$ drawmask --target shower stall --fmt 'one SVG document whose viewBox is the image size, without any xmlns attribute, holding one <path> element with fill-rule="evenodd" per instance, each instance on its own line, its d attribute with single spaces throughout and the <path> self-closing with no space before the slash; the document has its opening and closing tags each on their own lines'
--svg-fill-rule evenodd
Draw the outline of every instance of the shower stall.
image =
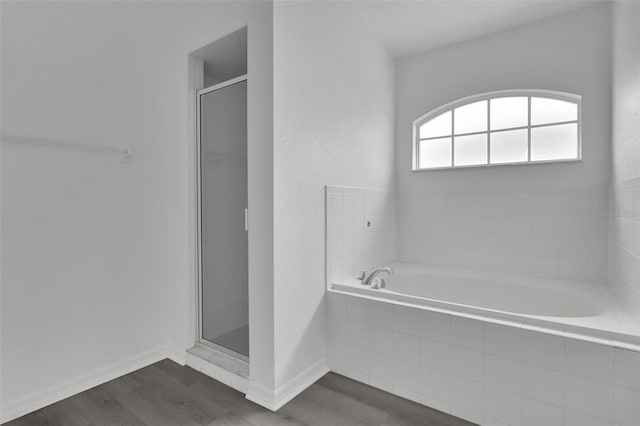
<svg viewBox="0 0 640 426">
<path fill-rule="evenodd" d="M 248 362 L 249 350 L 248 294 L 247 160 L 247 75 L 245 74 L 210 86 L 197 91 L 197 142 L 198 252 L 198 343 Z"/>
</svg>

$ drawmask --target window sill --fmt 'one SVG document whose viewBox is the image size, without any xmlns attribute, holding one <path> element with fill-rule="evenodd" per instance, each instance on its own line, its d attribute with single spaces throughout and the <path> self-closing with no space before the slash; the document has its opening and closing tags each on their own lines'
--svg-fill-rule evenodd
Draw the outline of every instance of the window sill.
<svg viewBox="0 0 640 426">
<path fill-rule="evenodd" d="M 554 164 L 577 163 L 582 162 L 583 158 L 578 158 L 576 159 L 554 160 L 535 161 L 531 161 L 515 163 L 486 164 L 478 165 L 454 166 L 450 166 L 430 168 L 412 168 L 411 172 L 420 172 L 443 171 L 447 171 L 463 169 L 476 169 L 487 168 L 502 167 L 527 166 L 545 164 Z"/>
</svg>

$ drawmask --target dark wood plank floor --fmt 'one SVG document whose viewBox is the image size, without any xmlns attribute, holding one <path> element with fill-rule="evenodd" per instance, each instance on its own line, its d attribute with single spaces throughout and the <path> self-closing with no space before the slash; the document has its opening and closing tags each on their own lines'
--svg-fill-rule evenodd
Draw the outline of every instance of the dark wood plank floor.
<svg viewBox="0 0 640 426">
<path fill-rule="evenodd" d="M 273 413 L 245 399 L 244 395 L 188 367 L 183 367 L 167 359 L 74 396 L 10 422 L 5 426 L 102 426 L 107 425 L 130 426 L 197 426 L 239 425 L 252 426 L 321 425 L 330 426 L 374 425 L 395 426 L 406 425 L 455 426 L 472 425 L 464 421 L 335 374 L 329 373 L 277 412 Z"/>
</svg>

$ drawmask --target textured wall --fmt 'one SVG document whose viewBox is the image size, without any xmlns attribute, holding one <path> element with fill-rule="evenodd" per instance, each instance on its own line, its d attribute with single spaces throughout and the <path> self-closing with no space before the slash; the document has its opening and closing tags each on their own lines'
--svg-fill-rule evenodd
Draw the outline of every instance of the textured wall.
<svg viewBox="0 0 640 426">
<path fill-rule="evenodd" d="M 613 7 L 613 96 L 612 109 L 613 119 L 612 123 L 613 145 L 613 181 L 618 182 L 637 177 L 640 173 L 640 150 L 638 146 L 640 138 L 640 65 L 640 7 L 637 2 L 629 1 L 616 1 Z"/>
<path fill-rule="evenodd" d="M 610 250 L 611 258 L 609 271 L 610 281 L 623 300 L 637 313 L 640 326 L 640 113 L 640 4 L 636 2 L 626 2 L 620 1 L 614 3 L 613 14 L 613 169 L 613 183 L 611 189 L 611 220 L 610 224 L 611 240 Z"/>
<path fill-rule="evenodd" d="M 324 301 L 325 293 L 325 240 L 324 185 L 350 185 L 364 187 L 388 188 L 393 186 L 393 127 L 394 111 L 393 60 L 369 35 L 359 19 L 347 5 L 336 2 L 277 2 L 274 6 L 274 234 L 275 260 L 276 370 L 277 382 L 284 383 L 312 364 L 324 359 L 326 353 Z"/>
</svg>

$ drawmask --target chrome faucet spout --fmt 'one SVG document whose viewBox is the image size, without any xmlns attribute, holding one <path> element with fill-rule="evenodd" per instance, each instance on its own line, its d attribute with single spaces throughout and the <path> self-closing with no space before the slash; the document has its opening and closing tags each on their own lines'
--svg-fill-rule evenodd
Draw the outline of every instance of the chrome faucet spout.
<svg viewBox="0 0 640 426">
<path fill-rule="evenodd" d="M 393 269 L 387 266 L 382 266 L 376 268 L 367 274 L 366 274 L 362 280 L 362 284 L 365 285 L 370 285 L 371 283 L 379 274 L 384 273 L 393 274 Z"/>
</svg>

